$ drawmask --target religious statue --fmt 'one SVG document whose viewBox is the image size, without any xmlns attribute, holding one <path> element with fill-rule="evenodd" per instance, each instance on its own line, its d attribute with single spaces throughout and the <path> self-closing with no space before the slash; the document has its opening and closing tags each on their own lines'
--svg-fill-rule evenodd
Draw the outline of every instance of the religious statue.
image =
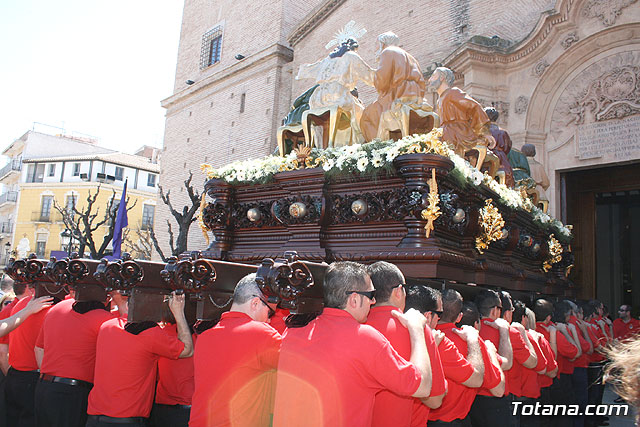
<svg viewBox="0 0 640 427">
<path fill-rule="evenodd" d="M 307 90 L 294 101 L 289 113 L 283 120 L 282 126 L 279 127 L 277 132 L 278 150 L 281 156 L 285 156 L 298 146 L 300 142 L 304 143 L 304 136 L 302 128 L 302 116 L 305 111 L 309 110 L 309 99 L 318 86 L 317 84 Z"/>
<path fill-rule="evenodd" d="M 512 147 L 512 142 L 507 132 L 496 124 L 499 117 L 499 112 L 494 108 L 488 107 L 484 109 L 491 122 L 489 128 L 491 134 L 496 141 L 496 145 L 491 151 L 499 158 L 500 164 L 498 172 L 499 174 L 504 175 L 504 184 L 512 188 L 513 188 L 515 184 L 512 167 L 507 157 Z"/>
<path fill-rule="evenodd" d="M 532 144 L 524 144 L 521 150 L 523 154 L 526 156 L 529 164 L 530 171 L 530 175 L 536 185 L 535 187 L 537 192 L 537 200 L 534 200 L 534 204 L 538 204 L 542 206 L 543 211 L 547 212 L 549 200 L 546 191 L 550 185 L 550 181 L 542 164 L 535 160 L 536 150 L 535 146 Z"/>
<path fill-rule="evenodd" d="M 429 88 L 436 91 L 439 96 L 437 111 L 442 123 L 443 134 L 442 139 L 451 145 L 455 152 L 462 157 L 473 151 L 477 152 L 476 168 L 480 170 L 487 154 L 487 149 L 492 149 L 496 143 L 489 129 L 490 120 L 480 104 L 466 93 L 453 85 L 454 77 L 453 71 L 444 67 L 437 67 L 429 80 Z"/>
<path fill-rule="evenodd" d="M 354 21 L 350 21 L 325 48 L 330 49 L 333 45 L 338 45 L 327 57 L 313 64 L 304 64 L 300 68 L 296 79 L 312 78 L 318 86 L 309 97 L 309 109 L 302 114 L 302 124 L 307 145 L 323 148 L 330 146 L 339 146 L 365 142 L 358 123 L 365 107 L 355 94 L 356 84 L 359 81 L 369 85 L 373 85 L 373 71 L 357 53 L 358 44 L 357 40 L 367 31 L 363 28 L 356 25 Z M 323 129 L 321 146 L 318 136 L 312 137 L 310 125 L 319 123 Z M 340 130 L 343 134 L 336 138 Z"/>
<path fill-rule="evenodd" d="M 401 130 L 402 134 L 423 133 L 429 132 L 437 119 L 432 108 L 425 100 L 426 83 L 417 60 L 398 45 L 399 37 L 390 31 L 378 36 L 379 49 L 376 54 L 376 59 L 379 65 L 375 73 L 373 84 L 378 93 L 377 100 L 365 108 L 360 124 L 365 138 L 368 142 L 377 137 L 381 139 L 387 139 L 390 131 Z M 409 119 L 412 111 L 414 118 L 422 122 L 410 128 Z"/>
<path fill-rule="evenodd" d="M 30 243 L 29 239 L 27 238 L 27 234 L 24 234 L 22 239 L 21 237 L 16 249 L 18 259 L 22 259 L 27 258 L 31 250 Z"/>
</svg>

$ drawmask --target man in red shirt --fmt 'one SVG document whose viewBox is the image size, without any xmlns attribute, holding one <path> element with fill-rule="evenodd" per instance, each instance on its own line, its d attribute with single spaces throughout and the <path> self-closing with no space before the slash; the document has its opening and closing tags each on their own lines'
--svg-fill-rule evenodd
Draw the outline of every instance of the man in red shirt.
<svg viewBox="0 0 640 427">
<path fill-rule="evenodd" d="M 385 337 L 373 327 L 365 324 L 371 305 L 375 303 L 375 290 L 364 266 L 353 262 L 337 262 L 330 265 L 325 274 L 323 287 L 325 308 L 321 314 L 307 325 L 299 328 L 288 328 L 283 338 L 277 377 L 274 426 L 371 426 L 375 396 L 381 390 L 390 390 L 400 396 L 429 397 L 431 389 L 431 364 L 425 341 L 426 318 L 415 310 L 409 310 L 405 313 L 392 312 L 409 331 L 411 346 L 410 363 L 400 356 Z"/>
<path fill-rule="evenodd" d="M 557 368 L 554 360 L 548 361 L 543 350 L 545 339 L 542 335 L 535 331 L 535 315 L 525 305 L 522 301 L 517 300 L 513 302 L 514 308 L 512 316 L 513 324 L 520 324 L 525 328 L 528 339 L 535 351 L 538 361 L 537 366 L 532 369 L 523 367 L 521 371 L 519 380 L 521 386 L 518 394 L 515 395 L 514 401 L 518 401 L 523 403 L 523 405 L 534 405 L 541 395 L 539 377 L 546 375 L 548 369 L 551 371 Z M 532 426 L 537 427 L 541 425 L 541 421 L 540 417 L 531 415 L 524 415 L 520 412 L 520 426 Z M 533 319 L 529 322 L 528 312 Z"/>
<path fill-rule="evenodd" d="M 588 388 L 588 403 L 591 405 L 600 405 L 602 401 L 604 386 L 602 379 L 603 368 L 606 358 L 603 354 L 608 342 L 603 330 L 598 322 L 599 312 L 602 303 L 597 300 L 592 300 L 581 305 L 583 312 L 589 335 L 594 346 L 594 350 L 591 356 L 587 370 Z M 607 421 L 609 417 L 597 416 L 587 420 L 585 424 L 589 426 L 596 426 L 603 422 Z"/>
<path fill-rule="evenodd" d="M 193 394 L 195 389 L 194 372 L 194 356 L 186 358 L 173 359 L 162 357 L 158 360 L 158 369 L 155 399 L 150 418 L 150 425 L 154 427 L 187 427 L 189 422 Z M 164 329 L 167 334 L 177 338 L 177 329 L 174 318 L 170 316 L 166 321 Z M 192 332 L 192 338 L 195 348 L 197 340 L 197 334 Z"/>
<path fill-rule="evenodd" d="M 513 415 L 513 397 L 510 393 L 520 389 L 516 373 L 519 374 L 521 365 L 528 367 L 535 367 L 537 363 L 536 351 L 530 350 L 522 331 L 509 326 L 513 308 L 510 297 L 501 298 L 500 294 L 492 290 L 481 290 L 476 296 L 476 305 L 482 318 L 481 323 L 480 336 L 486 341 L 491 341 L 498 350 L 500 355 L 507 358 L 507 363 L 502 366 L 505 373 L 505 396 L 498 398 L 483 390 L 479 391 L 470 412 L 471 421 L 475 425 L 482 425 L 486 423 L 490 425 L 512 425 L 516 419 Z M 502 313 L 504 318 L 499 317 Z"/>
<path fill-rule="evenodd" d="M 35 343 L 39 333 L 46 314 L 52 304 L 48 304 L 45 308 L 25 319 L 19 327 L 11 332 L 9 342 L 9 361 L 10 367 L 7 375 L 5 387 L 8 426 L 32 426 L 34 422 L 34 397 L 35 387 L 39 376 L 38 367 L 34 351 Z M 12 308 L 11 317 L 19 317 L 20 311 L 43 298 L 33 298 L 34 291 L 30 286 L 27 292 L 29 296 L 22 299 Z M 52 298 L 45 297 L 50 303 Z"/>
<path fill-rule="evenodd" d="M 169 307 L 176 320 L 178 333 L 176 338 L 166 333 L 158 324 L 151 322 L 127 323 L 125 318 L 121 317 L 104 322 L 100 328 L 97 340 L 94 385 L 89 395 L 87 427 L 110 427 L 114 424 L 121 426 L 144 426 L 152 406 L 156 380 L 157 361 L 161 357 L 176 359 L 190 357 L 193 353 L 193 345 L 189 328 L 184 314 L 185 296 L 173 293 L 169 300 Z"/>
<path fill-rule="evenodd" d="M 192 401 L 191 418 L 189 423 L 190 427 L 205 427 L 215 425 L 253 426 L 268 426 L 271 420 L 275 387 L 275 373 L 278 363 L 281 341 L 281 335 L 267 323 L 275 312 L 275 304 L 268 303 L 255 280 L 255 272 L 239 280 L 234 290 L 233 301 L 230 311 L 223 313 L 219 323 L 214 327 L 204 332 L 198 339 L 194 360 L 195 390 Z"/>
<path fill-rule="evenodd" d="M 498 364 L 494 365 L 484 342 L 478 335 L 478 330 L 471 326 L 463 326 L 460 330 L 453 324 L 460 319 L 463 302 L 460 294 L 452 289 L 447 289 L 442 297 L 435 289 L 420 286 L 411 288 L 407 301 L 408 306 L 415 308 L 424 313 L 431 325 L 435 326 L 446 335 L 438 347 L 443 364 L 444 371 L 448 384 L 448 391 L 441 406 L 429 413 L 429 426 L 466 426 L 470 421 L 467 416 L 479 387 L 484 386 L 491 390 L 496 395 L 501 396 L 504 391 L 504 381 Z"/>
<path fill-rule="evenodd" d="M 579 345 L 567 324 L 571 315 L 571 306 L 565 301 L 559 301 L 555 305 L 544 299 L 537 299 L 533 310 L 537 318 L 542 320 L 536 323 L 536 330 L 544 335 L 550 343 L 558 364 L 558 373 L 551 386 L 541 390 L 541 404 L 575 404 L 572 389 L 572 375 L 574 371 L 573 361 L 583 353 Z M 565 426 L 572 423 L 571 418 L 558 416 L 550 419 L 553 426 Z"/>
<path fill-rule="evenodd" d="M 411 351 L 410 338 L 407 329 L 402 326 L 397 318 L 392 316 L 392 310 L 404 312 L 406 299 L 405 278 L 397 266 L 387 262 L 381 261 L 368 266 L 367 270 L 376 291 L 376 304 L 371 308 L 366 324 L 374 327 L 386 337 L 399 355 L 406 359 L 410 359 Z M 430 397 L 422 400 L 411 397 L 399 396 L 387 390 L 380 391 L 376 396 L 374 404 L 372 426 L 410 426 L 412 422 L 412 410 L 416 401 L 416 409 L 413 414 L 419 413 L 422 418 L 421 425 L 425 425 L 428 419 L 429 409 L 439 407 L 447 390 L 447 386 L 437 345 L 431 332 L 431 325 L 425 329 L 425 339 L 431 363 L 432 373 L 432 384 Z"/>
<path fill-rule="evenodd" d="M 31 296 L 32 292 L 25 283 L 21 283 L 14 281 L 13 286 L 13 291 L 16 297 L 11 303 L 0 310 L 0 319 L 4 319 L 10 316 L 13 308 L 21 299 Z M 0 337 L 0 368 L 6 377 L 9 367 L 8 357 L 9 351 L 9 334 Z"/>
<path fill-rule="evenodd" d="M 96 352 L 96 343 L 100 327 L 104 322 L 113 318 L 105 294 L 105 301 L 77 301 L 73 299 L 65 299 L 50 309 L 46 316 L 35 345 L 36 358 L 40 369 L 40 380 L 36 386 L 35 399 L 35 407 L 36 425 L 44 427 L 60 427 L 85 426 L 87 419 L 87 399 L 93 383 Z M 122 314 L 126 314 L 126 304 L 123 297 L 116 291 L 111 293 Z"/>
<path fill-rule="evenodd" d="M 640 321 L 631 317 L 631 307 L 628 305 L 621 305 L 619 311 L 619 317 L 613 321 L 613 330 L 614 338 L 620 340 L 625 340 L 630 338 L 639 333 L 640 333 Z"/>
</svg>

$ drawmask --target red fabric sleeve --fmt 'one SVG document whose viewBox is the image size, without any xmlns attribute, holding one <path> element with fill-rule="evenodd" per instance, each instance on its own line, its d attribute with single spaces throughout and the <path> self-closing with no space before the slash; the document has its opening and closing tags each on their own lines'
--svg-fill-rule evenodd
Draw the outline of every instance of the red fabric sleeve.
<svg viewBox="0 0 640 427">
<path fill-rule="evenodd" d="M 516 328 L 510 327 L 509 332 L 513 353 L 513 359 L 519 363 L 519 364 L 523 364 L 530 357 L 530 353 L 528 348 L 521 334 Z"/>
<path fill-rule="evenodd" d="M 38 347 L 44 349 L 44 332 L 45 328 L 41 328 L 37 338 L 36 340 L 35 347 Z"/>
<path fill-rule="evenodd" d="M 528 335 L 529 339 L 533 347 L 536 354 L 538 360 L 537 364 L 533 370 L 537 372 L 546 369 L 547 363 L 546 358 L 543 353 L 542 350 L 539 345 L 533 337 L 529 334 Z M 539 338 L 544 340 L 544 337 Z"/>
<path fill-rule="evenodd" d="M 556 341 L 558 354 L 570 359 L 576 356 L 579 350 L 572 344 L 568 341 L 564 334 L 557 330 L 556 337 Z"/>
<path fill-rule="evenodd" d="M 482 339 L 479 339 L 480 348 L 482 353 L 485 370 L 484 374 L 482 387 L 489 390 L 495 387 L 500 384 L 501 376 L 500 369 L 494 365 L 491 361 L 487 348 Z M 499 361 L 502 356 L 498 355 Z"/>
<path fill-rule="evenodd" d="M 445 376 L 448 379 L 461 384 L 468 380 L 474 373 L 474 369 L 470 362 L 460 353 L 454 343 L 449 338 L 445 337 L 438 347 L 438 348 Z"/>
<path fill-rule="evenodd" d="M 412 396 L 418 389 L 422 379 L 417 367 L 403 359 L 395 350 L 387 340 L 381 348 L 375 355 L 371 355 L 371 368 L 377 381 L 385 388 L 401 396 Z"/>
<path fill-rule="evenodd" d="M 429 355 L 432 374 L 432 383 L 430 396 L 438 396 L 447 392 L 447 385 L 443 365 L 438 347 L 436 345 L 431 329 L 427 327 L 425 330 L 425 339 L 427 348 Z"/>
<path fill-rule="evenodd" d="M 185 345 L 179 340 L 158 327 L 154 327 L 147 330 L 144 335 L 148 342 L 148 346 L 154 354 L 171 359 L 177 359 L 182 352 Z"/>
</svg>

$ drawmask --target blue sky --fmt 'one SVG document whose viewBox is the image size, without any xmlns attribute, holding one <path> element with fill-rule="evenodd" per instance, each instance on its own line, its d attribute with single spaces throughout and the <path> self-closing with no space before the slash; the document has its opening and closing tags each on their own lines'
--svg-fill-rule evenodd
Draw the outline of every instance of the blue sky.
<svg viewBox="0 0 640 427">
<path fill-rule="evenodd" d="M 0 54 L 2 58 L 0 77 L 2 84 L 0 108 L 0 149 L 4 148 L 38 122 L 63 128 L 69 133 L 90 135 L 98 139 L 100 145 L 130 153 L 144 144 L 162 147 L 165 109 L 160 107 L 160 100 L 172 95 L 183 5 L 183 0 L 6 0 L 0 3 Z M 59 129 L 36 125 L 35 129 L 58 134 Z"/>
</svg>

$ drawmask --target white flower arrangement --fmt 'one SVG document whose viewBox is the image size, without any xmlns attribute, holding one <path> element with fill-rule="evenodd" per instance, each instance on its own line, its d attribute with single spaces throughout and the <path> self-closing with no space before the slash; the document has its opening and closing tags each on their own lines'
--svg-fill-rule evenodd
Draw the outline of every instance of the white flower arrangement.
<svg viewBox="0 0 640 427">
<path fill-rule="evenodd" d="M 501 184 L 487 174 L 479 172 L 468 161 L 454 153 L 447 144 L 441 141 L 442 129 L 434 129 L 430 133 L 405 137 L 397 141 L 378 141 L 335 148 L 320 149 L 314 148 L 311 153 L 306 165 L 298 165 L 297 152 L 292 152 L 284 157 L 272 155 L 263 158 L 234 162 L 217 169 L 207 164 L 200 165 L 208 178 L 218 178 L 233 184 L 267 183 L 277 172 L 297 169 L 306 166 L 322 167 L 326 174 L 367 174 L 390 166 L 395 158 L 402 154 L 413 153 L 432 153 L 441 155 L 450 159 L 454 165 L 452 172 L 461 177 L 466 184 L 475 187 L 485 186 L 499 195 L 499 202 L 511 208 L 524 210 L 532 213 L 534 221 L 547 228 L 552 228 L 561 236 L 567 238 L 571 237 L 571 229 L 533 205 L 530 200 L 518 191 Z"/>
</svg>

